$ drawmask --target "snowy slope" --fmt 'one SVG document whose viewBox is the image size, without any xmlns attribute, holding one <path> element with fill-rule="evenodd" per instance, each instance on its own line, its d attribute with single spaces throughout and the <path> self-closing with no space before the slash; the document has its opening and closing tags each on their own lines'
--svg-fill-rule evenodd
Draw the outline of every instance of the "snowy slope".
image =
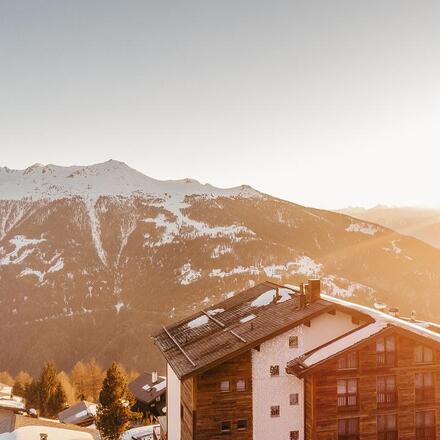
<svg viewBox="0 0 440 440">
<path fill-rule="evenodd" d="M 377 301 L 401 305 L 403 313 L 416 308 L 421 317 L 433 320 L 436 308 L 440 306 L 440 251 L 380 226 L 339 214 L 300 206 L 258 192 L 247 186 L 228 189 L 220 189 L 191 180 L 161 181 L 149 178 L 120 162 L 111 161 L 86 167 L 65 167 L 35 165 L 23 171 L 0 169 L 0 305 L 2 311 L 0 349 L 10 353 L 2 368 L 15 371 L 25 367 L 36 373 L 44 360 L 53 359 L 63 368 L 70 368 L 78 358 L 96 358 L 105 364 L 115 359 L 141 370 L 156 367 L 159 356 L 148 337 L 157 327 L 222 299 L 264 280 L 294 285 L 310 277 L 321 277 L 327 293 L 367 304 Z M 22 350 L 10 352 L 10 345 L 20 346 Z"/>
</svg>

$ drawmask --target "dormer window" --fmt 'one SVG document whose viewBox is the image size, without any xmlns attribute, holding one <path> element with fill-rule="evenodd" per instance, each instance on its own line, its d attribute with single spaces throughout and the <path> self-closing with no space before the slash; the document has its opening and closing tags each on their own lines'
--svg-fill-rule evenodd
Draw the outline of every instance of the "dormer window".
<svg viewBox="0 0 440 440">
<path fill-rule="evenodd" d="M 418 363 L 432 363 L 433 361 L 433 350 L 429 347 L 428 347 L 421 345 L 417 345 L 415 348 L 415 362 Z"/>
<path fill-rule="evenodd" d="M 377 366 L 394 366 L 396 361 L 396 343 L 394 335 L 378 338 L 376 343 L 377 359 Z"/>
</svg>

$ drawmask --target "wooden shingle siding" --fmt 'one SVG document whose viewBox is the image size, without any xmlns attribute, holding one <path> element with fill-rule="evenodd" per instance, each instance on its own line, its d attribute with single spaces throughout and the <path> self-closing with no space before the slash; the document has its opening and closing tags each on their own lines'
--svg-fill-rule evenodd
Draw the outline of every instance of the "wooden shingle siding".
<svg viewBox="0 0 440 440">
<path fill-rule="evenodd" d="M 360 440 L 377 440 L 377 415 L 388 414 L 397 414 L 398 440 L 415 440 L 415 413 L 420 410 L 434 410 L 436 414 L 436 439 L 440 440 L 440 355 L 439 351 L 434 351 L 434 362 L 430 364 L 415 364 L 414 353 L 415 347 L 419 342 L 403 335 L 396 333 L 397 351 L 397 362 L 395 366 L 389 367 L 378 367 L 376 359 L 376 346 L 375 341 L 359 350 L 359 368 L 355 370 L 337 370 L 337 358 L 325 365 L 325 370 L 317 371 L 305 379 L 305 414 L 306 440 L 337 439 L 337 420 L 341 418 L 359 417 L 360 423 Z M 358 378 L 358 393 L 359 406 L 354 410 L 346 409 L 342 410 L 337 408 L 337 378 Z M 415 372 L 433 372 L 435 387 L 435 400 L 430 403 L 416 403 L 415 398 Z M 377 377 L 391 375 L 396 376 L 397 400 L 397 405 L 381 407 L 377 405 Z"/>
<path fill-rule="evenodd" d="M 210 370 L 197 376 L 195 392 L 195 412 L 196 416 L 195 425 L 196 434 L 194 440 L 223 439 L 252 440 L 252 378 L 251 355 L 249 351 Z M 231 421 L 231 432 L 227 434 L 220 432 L 221 421 Z M 230 392 L 220 392 L 220 384 L 221 380 L 230 380 Z M 236 391 L 236 384 L 239 379 L 246 380 L 246 391 Z M 242 431 L 237 430 L 237 420 L 247 420 L 247 429 Z"/>
<path fill-rule="evenodd" d="M 195 386 L 196 378 L 189 378 L 181 382 L 181 440 L 193 440 L 193 433 L 195 414 Z"/>
</svg>

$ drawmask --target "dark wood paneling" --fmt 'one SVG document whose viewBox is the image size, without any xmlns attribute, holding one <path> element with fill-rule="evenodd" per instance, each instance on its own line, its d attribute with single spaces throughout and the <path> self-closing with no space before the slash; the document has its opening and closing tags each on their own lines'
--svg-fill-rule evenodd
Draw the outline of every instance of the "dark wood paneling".
<svg viewBox="0 0 440 440">
<path fill-rule="evenodd" d="M 440 352 L 435 352 L 434 364 L 416 364 L 414 360 L 414 349 L 418 342 L 396 333 L 397 349 L 397 364 L 393 367 L 377 367 L 375 342 L 361 348 L 359 352 L 359 369 L 353 370 L 337 371 L 337 360 L 328 363 L 324 371 L 316 372 L 305 379 L 305 426 L 306 440 L 325 439 L 337 438 L 337 422 L 338 418 L 360 417 L 360 434 L 362 440 L 377 440 L 377 429 L 376 422 L 378 414 L 397 414 L 399 440 L 415 440 L 415 414 L 416 410 L 431 409 L 436 410 L 437 434 L 437 439 L 440 440 Z M 359 405 L 357 409 L 353 411 L 348 410 L 342 411 L 337 409 L 337 378 L 358 378 L 358 393 Z M 415 372 L 429 371 L 434 372 L 436 397 L 433 403 L 415 403 Z M 382 408 L 377 406 L 377 376 L 395 375 L 398 395 L 397 403 L 394 407 Z"/>
<path fill-rule="evenodd" d="M 247 440 L 252 440 L 252 379 L 251 352 L 249 351 L 241 355 L 197 376 L 197 384 L 195 392 L 196 419 L 195 423 L 196 431 L 195 439 L 200 440 L 230 439 Z M 231 434 L 221 433 L 220 428 L 222 421 L 230 421 L 232 426 Z M 221 380 L 230 380 L 230 392 L 220 392 L 220 384 Z M 246 391 L 236 391 L 236 381 L 242 379 L 246 381 Z M 247 420 L 247 429 L 243 431 L 237 430 L 237 420 Z"/>
</svg>

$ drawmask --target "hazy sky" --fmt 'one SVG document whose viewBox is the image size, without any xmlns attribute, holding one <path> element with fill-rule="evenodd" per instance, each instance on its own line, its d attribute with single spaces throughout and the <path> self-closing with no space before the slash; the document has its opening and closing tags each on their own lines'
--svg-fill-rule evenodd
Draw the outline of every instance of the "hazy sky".
<svg viewBox="0 0 440 440">
<path fill-rule="evenodd" d="M 246 183 L 271 194 L 303 204 L 328 208 L 379 203 L 440 205 L 440 1 L 370 0 L 324 1 L 148 0 L 0 0 L 0 165 L 22 169 L 35 162 L 68 165 L 101 162 L 111 158 L 121 160 L 147 174 L 160 179 L 190 177 L 219 186 L 231 186 Z"/>
</svg>

